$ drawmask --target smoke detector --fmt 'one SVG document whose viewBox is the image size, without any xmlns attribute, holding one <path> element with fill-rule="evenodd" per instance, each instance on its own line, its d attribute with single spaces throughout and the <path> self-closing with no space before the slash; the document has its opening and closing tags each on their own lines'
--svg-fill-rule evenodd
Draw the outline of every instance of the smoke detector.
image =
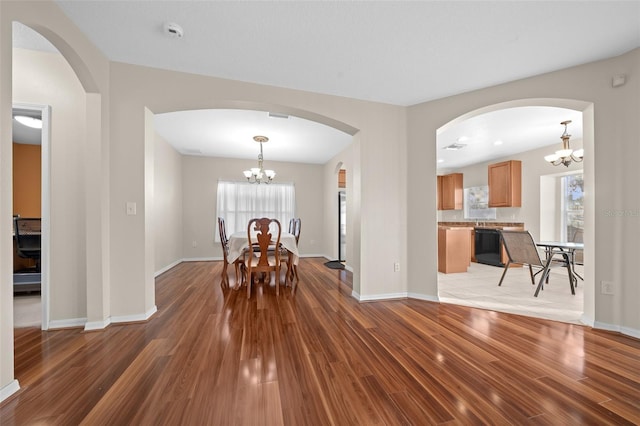
<svg viewBox="0 0 640 426">
<path fill-rule="evenodd" d="M 164 24 L 164 31 L 169 37 L 176 38 L 182 38 L 184 33 L 184 32 L 181 26 L 175 23 L 169 22 L 168 22 Z"/>
</svg>

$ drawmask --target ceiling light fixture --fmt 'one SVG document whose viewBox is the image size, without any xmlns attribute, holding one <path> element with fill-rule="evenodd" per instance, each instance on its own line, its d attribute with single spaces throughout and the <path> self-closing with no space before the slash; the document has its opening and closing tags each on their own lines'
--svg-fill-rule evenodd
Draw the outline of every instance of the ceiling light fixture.
<svg viewBox="0 0 640 426">
<path fill-rule="evenodd" d="M 42 129 L 42 120 L 38 118 L 34 117 L 19 115 L 15 115 L 14 119 L 23 125 L 32 128 L 38 129 Z"/>
<path fill-rule="evenodd" d="M 260 184 L 263 181 L 268 184 L 272 181 L 276 174 L 274 170 L 264 170 L 263 165 L 263 149 L 262 144 L 268 142 L 268 137 L 264 136 L 254 136 L 253 138 L 256 142 L 260 143 L 260 153 L 258 157 L 258 167 L 252 168 L 243 172 L 244 175 L 249 183 L 256 183 Z"/>
<path fill-rule="evenodd" d="M 560 123 L 560 124 L 565 126 L 564 131 L 560 138 L 562 139 L 562 149 L 555 152 L 555 154 L 551 154 L 544 157 L 545 160 L 555 166 L 562 164 L 567 167 L 573 162 L 583 162 L 584 150 L 581 149 L 574 151 L 570 148 L 569 140 L 571 135 L 567 133 L 567 125 L 571 123 L 571 120 L 567 120 Z"/>
</svg>

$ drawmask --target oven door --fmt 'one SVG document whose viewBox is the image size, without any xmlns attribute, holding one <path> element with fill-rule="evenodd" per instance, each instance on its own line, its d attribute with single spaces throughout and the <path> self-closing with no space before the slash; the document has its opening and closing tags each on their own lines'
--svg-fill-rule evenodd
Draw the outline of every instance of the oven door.
<svg viewBox="0 0 640 426">
<path fill-rule="evenodd" d="M 481 229 L 475 228 L 475 256 L 478 263 L 486 264 L 496 266 L 505 266 L 501 261 L 501 238 L 499 232 L 493 229 Z"/>
</svg>

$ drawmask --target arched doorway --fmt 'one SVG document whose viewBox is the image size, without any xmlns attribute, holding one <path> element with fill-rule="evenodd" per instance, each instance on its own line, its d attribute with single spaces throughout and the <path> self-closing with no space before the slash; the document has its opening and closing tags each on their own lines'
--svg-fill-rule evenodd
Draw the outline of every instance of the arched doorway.
<svg viewBox="0 0 640 426">
<path fill-rule="evenodd" d="M 504 225 L 512 225 L 523 224 L 537 240 L 544 225 L 540 208 L 549 208 L 547 203 L 543 203 L 545 195 L 540 195 L 540 180 L 542 176 L 557 174 L 564 171 L 548 165 L 544 160 L 544 156 L 560 148 L 559 138 L 561 131 L 560 120 L 552 123 L 556 128 L 557 136 L 548 139 L 549 148 L 536 148 L 524 154 L 509 154 L 492 162 L 504 161 L 513 157 L 523 161 L 523 169 L 527 169 L 526 180 L 523 174 L 523 203 L 521 208 L 499 208 L 486 218 L 474 219 L 467 216 L 467 212 L 463 210 L 452 212 L 438 212 L 438 222 L 448 224 L 452 222 L 460 222 L 475 228 L 477 224 L 489 226 L 493 224 Z M 464 304 L 546 318 L 590 323 L 593 316 L 593 265 L 586 264 L 584 285 L 579 289 L 584 292 L 585 304 L 578 310 L 569 315 L 562 313 L 563 303 L 558 301 L 557 311 L 548 311 L 547 305 L 536 314 L 537 304 L 545 303 L 533 298 L 533 293 L 527 286 L 526 291 L 531 300 L 520 301 L 512 300 L 512 296 L 505 296 L 504 300 L 495 300 L 493 294 L 498 291 L 497 285 L 503 268 L 496 268 L 493 274 L 489 273 L 485 274 L 487 291 L 478 291 L 474 297 L 474 288 L 469 288 L 467 294 L 460 295 L 464 282 L 471 283 L 471 277 L 464 274 L 456 274 L 447 275 L 439 273 L 438 297 L 444 301 L 452 300 Z M 464 114 L 450 121 L 438 130 L 438 135 L 463 123 L 468 120 L 480 118 L 503 111 L 530 108 L 555 108 L 563 114 L 578 114 L 578 121 L 582 121 L 581 138 L 586 153 L 593 153 L 593 105 L 584 102 L 561 99 L 524 99 L 490 106 Z M 585 193 L 589 192 L 589 199 L 585 201 L 585 234 L 593 235 L 594 210 L 593 191 L 593 155 L 586 154 L 583 162 L 585 178 Z M 464 172 L 464 188 L 473 187 L 483 179 L 486 186 L 487 165 L 493 161 L 482 158 L 478 168 L 468 165 L 444 172 Z M 458 275 L 457 279 L 456 293 L 453 295 L 446 292 L 447 285 L 440 282 L 448 282 L 453 279 L 452 275 Z M 557 288 L 571 294 L 562 281 Z M 584 253 L 587 258 L 592 252 L 592 248 L 587 248 Z M 507 141 L 496 140 L 491 143 L 500 144 Z M 519 304 L 527 304 L 530 306 L 512 307 Z M 461 144 L 474 142 L 463 140 Z M 483 132 L 491 133 L 485 128 Z"/>
</svg>

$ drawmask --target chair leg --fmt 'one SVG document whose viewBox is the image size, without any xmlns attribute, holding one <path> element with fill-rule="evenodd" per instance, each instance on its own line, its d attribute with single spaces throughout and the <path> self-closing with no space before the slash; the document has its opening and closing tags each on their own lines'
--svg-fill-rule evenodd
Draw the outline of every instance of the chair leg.
<svg viewBox="0 0 640 426">
<path fill-rule="evenodd" d="M 539 283 L 534 294 L 534 298 L 538 296 L 539 292 L 543 288 L 545 281 L 545 279 L 548 283 L 548 279 L 550 268 L 549 268 L 552 260 L 552 256 L 548 256 L 548 257 L 541 275 Z"/>
<path fill-rule="evenodd" d="M 279 296 L 279 292 L 280 276 L 280 268 L 278 267 L 276 267 L 275 271 L 275 275 L 274 280 L 275 278 L 276 291 L 276 295 Z M 270 272 L 269 275 L 270 277 Z"/>
<path fill-rule="evenodd" d="M 229 284 L 227 270 L 227 261 L 223 259 L 223 267 L 221 275 L 221 286 L 224 290 L 229 288 Z"/>
<path fill-rule="evenodd" d="M 572 295 L 575 295 L 575 290 L 574 281 L 577 285 L 577 278 L 573 275 L 571 265 L 571 261 L 568 254 L 566 254 L 562 256 L 564 257 L 568 274 L 570 286 L 570 288 Z"/>
<path fill-rule="evenodd" d="M 508 260 L 506 266 L 505 264 L 504 270 L 498 285 L 501 286 L 502 283 L 508 269 L 511 262 L 512 261 Z"/>
<path fill-rule="evenodd" d="M 251 294 L 251 287 L 253 279 L 251 268 L 250 265 L 247 269 L 247 278 L 246 282 L 247 288 L 247 299 L 249 299 Z"/>
<path fill-rule="evenodd" d="M 533 271 L 531 264 L 528 265 L 529 267 L 530 274 L 532 285 L 535 285 L 535 283 Z"/>
</svg>

